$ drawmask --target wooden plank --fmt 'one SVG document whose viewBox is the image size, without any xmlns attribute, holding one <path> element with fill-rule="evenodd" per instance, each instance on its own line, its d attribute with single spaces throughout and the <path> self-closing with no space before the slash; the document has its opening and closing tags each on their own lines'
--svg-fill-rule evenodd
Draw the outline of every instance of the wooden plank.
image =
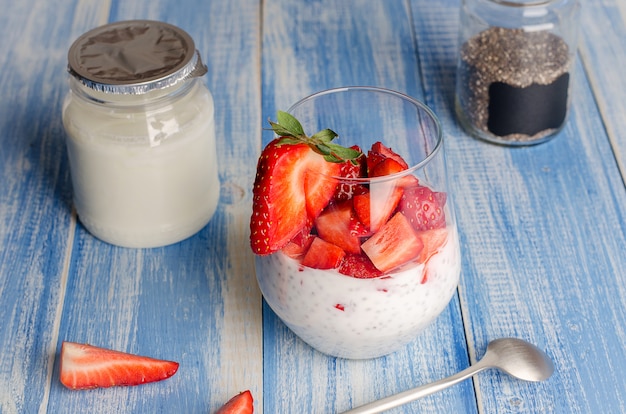
<svg viewBox="0 0 626 414">
<path fill-rule="evenodd" d="M 161 20 L 178 25 L 190 33 L 209 69 L 206 82 L 215 99 L 220 176 L 222 193 L 218 209 L 210 224 L 190 239 L 172 246 L 156 249 L 124 249 L 107 245 L 93 238 L 79 224 L 68 279 L 68 286 L 59 337 L 177 361 L 181 364 L 178 373 L 168 381 L 144 386 L 72 393 L 53 382 L 48 412 L 213 412 L 234 394 L 249 387 L 257 400 L 254 408 L 263 413 L 261 300 L 254 276 L 252 255 L 248 246 L 248 224 L 251 203 L 250 192 L 255 164 L 246 161 L 257 159 L 260 139 L 260 70 L 259 59 L 260 5 L 253 0 L 226 2 L 187 2 L 184 8 L 176 1 L 144 2 L 113 2 L 109 21 L 142 18 Z"/>
<path fill-rule="evenodd" d="M 45 412 L 53 369 L 58 333 L 75 224 L 71 209 L 71 195 L 60 114 L 66 87 L 64 80 L 68 40 L 78 25 L 69 25 L 64 12 L 78 6 L 72 1 L 66 1 L 63 8 L 50 2 L 26 1 L 3 5 L 0 34 L 3 39 L 0 56 L 0 87 L 5 104 L 0 114 L 0 224 L 0 349 L 0 413 Z M 99 7 L 107 1 L 77 9 L 77 16 L 85 28 L 98 17 Z"/>
<path fill-rule="evenodd" d="M 584 62 L 584 70 L 592 86 L 593 94 L 602 115 L 603 123 L 613 148 L 614 155 L 626 183 L 626 136 L 623 132 L 626 128 L 626 120 L 623 115 L 626 111 L 626 101 L 623 97 L 626 90 L 626 81 L 623 70 L 626 64 L 626 8 L 626 4 L 623 0 L 603 1 L 582 1 L 581 26 L 581 32 L 579 52 Z"/>
<path fill-rule="evenodd" d="M 264 2 L 263 47 L 263 118 L 275 119 L 276 109 L 286 110 L 293 103 L 311 93 L 327 88 L 350 85 L 372 85 L 395 89 L 421 99 L 423 95 L 415 41 L 412 34 L 410 13 L 405 2 L 340 1 L 299 2 L 273 0 Z M 408 347 L 390 356 L 368 361 L 350 361 L 328 357 L 313 350 L 294 336 L 266 305 L 264 312 L 265 410 L 270 413 L 321 412 L 338 412 L 448 375 L 467 366 L 467 355 L 458 302 L 455 298 L 446 311 L 427 331 Z M 476 406 L 470 383 L 466 383 L 435 398 L 429 397 L 401 409 L 396 412 L 475 412 Z M 264 144 L 272 138 L 272 133 L 265 133 Z"/>
<path fill-rule="evenodd" d="M 552 141 L 536 147 L 512 148 L 494 146 L 470 138 L 457 125 L 453 111 L 454 79 L 459 2 L 414 0 L 412 6 L 418 40 L 420 55 L 428 104 L 439 114 L 449 135 L 448 152 L 461 234 L 464 268 L 461 292 L 461 300 L 472 360 L 481 356 L 489 340 L 502 336 L 515 336 L 528 339 L 547 351 L 556 360 L 556 374 L 548 381 L 540 384 L 519 382 L 497 372 L 483 374 L 475 381 L 480 409 L 485 412 L 523 411 L 528 412 L 624 412 L 626 389 L 620 378 L 626 365 L 623 309 L 626 298 L 626 287 L 622 272 L 626 267 L 626 221 L 625 217 L 626 193 L 610 142 L 581 64 L 577 64 L 571 118 L 565 129 Z M 606 40 L 592 30 L 586 30 L 584 43 L 591 51 L 584 54 L 586 67 L 605 68 L 614 58 L 609 51 L 616 47 L 614 37 L 608 38 L 609 46 L 596 46 Z M 585 18 L 589 23 L 602 21 L 599 13 Z M 604 7 L 594 3 L 596 11 Z M 611 2 L 603 2 L 609 11 Z"/>
</svg>

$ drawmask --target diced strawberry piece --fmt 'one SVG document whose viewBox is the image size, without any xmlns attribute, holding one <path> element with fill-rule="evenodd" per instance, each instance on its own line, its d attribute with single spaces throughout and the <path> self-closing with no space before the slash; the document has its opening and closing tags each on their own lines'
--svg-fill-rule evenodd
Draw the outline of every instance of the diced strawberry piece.
<svg viewBox="0 0 626 414">
<path fill-rule="evenodd" d="M 320 213 L 330 200 L 337 184 L 328 178 L 338 175 L 340 164 L 327 162 L 323 157 L 316 153 L 306 144 L 283 144 L 278 137 L 264 149 L 257 164 L 257 172 L 253 189 L 253 212 L 250 223 L 250 241 L 253 252 L 259 255 L 270 254 L 282 248 L 315 217 Z"/>
<path fill-rule="evenodd" d="M 403 188 L 397 187 L 390 183 L 379 183 L 370 185 L 370 192 L 353 197 L 353 207 L 359 220 L 374 233 L 389 219 L 396 208 L 403 194 Z"/>
<path fill-rule="evenodd" d="M 380 142 L 376 142 L 372 146 L 370 150 L 368 151 L 367 160 L 368 173 L 370 177 L 387 175 L 407 169 L 408 165 L 404 159 L 398 154 Z M 383 166 L 381 165 L 385 162 L 387 165 Z"/>
<path fill-rule="evenodd" d="M 362 178 L 367 176 L 366 156 L 363 153 L 356 161 L 356 165 L 350 161 L 346 161 L 340 164 L 341 166 L 339 176 L 351 179 L 356 178 Z M 353 184 L 346 182 L 342 182 L 337 185 L 334 196 L 334 200 L 341 201 L 350 199 L 353 195 L 362 193 L 368 189 L 363 184 Z M 360 146 L 355 145 L 350 148 L 361 152 Z"/>
<path fill-rule="evenodd" d="M 343 260 L 338 270 L 342 274 L 357 278 L 374 278 L 384 275 L 381 271 L 377 269 L 367 256 L 361 254 L 357 255 L 352 254 L 346 256 Z"/>
<path fill-rule="evenodd" d="M 332 269 L 338 267 L 345 256 L 345 253 L 343 249 L 318 237 L 315 237 L 310 247 L 304 257 L 301 263 L 304 266 L 319 269 Z"/>
<path fill-rule="evenodd" d="M 422 231 L 416 233 L 422 242 L 424 246 L 417 260 L 420 263 L 426 263 L 433 255 L 437 253 L 447 240 L 448 233 L 446 228 L 439 228 L 430 230 Z"/>
<path fill-rule="evenodd" d="M 163 380 L 170 377 L 176 373 L 179 366 L 177 362 L 155 359 L 97 347 L 89 345 L 63 341 L 61 349 L 60 376 L 61 383 L 68 388 L 75 390 L 117 386 L 130 386 Z"/>
<path fill-rule="evenodd" d="M 384 176 L 397 173 L 406 170 L 406 167 L 404 167 L 395 160 L 390 158 L 387 158 L 377 164 L 370 170 L 369 175 L 371 177 L 377 177 Z"/>
<path fill-rule="evenodd" d="M 400 213 L 396 213 L 391 219 L 382 226 L 378 232 L 361 245 L 362 249 L 367 255 L 374 265 L 382 272 L 387 272 L 416 258 L 420 253 L 423 248 L 423 243 L 416 234 L 406 217 Z"/>
<path fill-rule="evenodd" d="M 330 205 L 320 214 L 315 222 L 315 227 L 320 238 L 341 248 L 348 253 L 360 253 L 360 239 L 358 235 L 352 232 L 352 227 L 355 226 L 353 216 L 352 204 L 348 201 Z"/>
<path fill-rule="evenodd" d="M 253 398 L 251 392 L 247 390 L 238 394 L 232 398 L 218 410 L 215 414 L 253 414 Z"/>
<path fill-rule="evenodd" d="M 446 227 L 446 222 L 444 210 L 444 206 L 446 202 L 446 193 L 442 192 L 434 192 L 427 187 L 423 186 L 405 188 L 404 193 L 397 208 L 406 216 L 417 231 L 421 231 Z"/>
<path fill-rule="evenodd" d="M 349 229 L 351 235 L 361 238 L 370 236 L 373 234 L 369 228 L 369 227 L 360 221 L 353 209 L 353 213 L 350 218 Z"/>
<path fill-rule="evenodd" d="M 295 259 L 301 258 L 308 250 L 315 236 L 309 233 L 311 228 L 305 226 L 305 229 L 299 233 L 289 242 L 280 250 L 288 256 Z"/>
<path fill-rule="evenodd" d="M 380 154 L 385 158 L 389 158 L 394 160 L 401 165 L 403 169 L 407 169 L 408 165 L 404 159 L 400 155 L 396 153 L 390 148 L 386 146 L 380 142 L 377 142 L 372 145 L 371 150 L 372 153 Z"/>
</svg>

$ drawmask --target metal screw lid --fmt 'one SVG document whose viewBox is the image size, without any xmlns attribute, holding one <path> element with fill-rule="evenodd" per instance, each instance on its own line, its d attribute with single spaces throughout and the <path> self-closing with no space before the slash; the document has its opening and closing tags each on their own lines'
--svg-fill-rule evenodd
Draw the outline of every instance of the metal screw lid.
<svg viewBox="0 0 626 414">
<path fill-rule="evenodd" d="M 87 87 L 100 92 L 115 94 L 143 94 L 153 90 L 166 88 L 186 79 L 203 75 L 208 71 L 195 48 L 193 40 L 186 32 L 175 26 L 162 22 L 146 20 L 131 20 L 118 22 L 98 27 L 82 35 L 73 43 L 68 52 L 68 72 Z"/>
</svg>

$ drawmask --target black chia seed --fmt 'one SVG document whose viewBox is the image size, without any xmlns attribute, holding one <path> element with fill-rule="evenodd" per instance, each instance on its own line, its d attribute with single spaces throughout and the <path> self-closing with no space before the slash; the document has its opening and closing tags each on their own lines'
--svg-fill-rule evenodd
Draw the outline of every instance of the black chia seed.
<svg viewBox="0 0 626 414">
<path fill-rule="evenodd" d="M 498 141 L 529 142 L 541 139 L 557 131 L 564 122 L 567 110 L 569 77 L 571 62 L 569 47 L 561 37 L 546 31 L 527 32 L 522 29 L 512 29 L 492 27 L 469 39 L 461 48 L 460 59 L 458 104 L 466 119 L 474 128 Z"/>
</svg>

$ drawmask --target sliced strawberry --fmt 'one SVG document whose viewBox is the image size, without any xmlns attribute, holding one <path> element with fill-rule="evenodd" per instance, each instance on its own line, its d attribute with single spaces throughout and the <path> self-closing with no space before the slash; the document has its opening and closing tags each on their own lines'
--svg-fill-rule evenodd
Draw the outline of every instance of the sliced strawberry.
<svg viewBox="0 0 626 414">
<path fill-rule="evenodd" d="M 377 269 L 367 256 L 360 254 L 357 255 L 351 254 L 344 258 L 338 270 L 342 274 L 357 278 L 374 278 L 384 275 L 381 271 Z"/>
<path fill-rule="evenodd" d="M 301 263 L 304 266 L 319 269 L 330 269 L 337 268 L 340 264 L 346 253 L 341 248 L 318 237 L 315 237 L 310 247 L 304 257 Z"/>
<path fill-rule="evenodd" d="M 380 142 L 377 142 L 372 145 L 370 152 L 374 153 L 379 154 L 385 158 L 389 158 L 394 160 L 401 165 L 403 169 L 407 169 L 408 165 L 404 159 L 400 155 L 396 153 L 390 148 L 386 146 Z"/>
<path fill-rule="evenodd" d="M 334 176 L 339 172 L 340 164 L 325 161 L 323 157 L 316 153 L 306 144 L 285 144 L 278 138 L 269 144 L 263 151 L 257 165 L 257 173 L 253 189 L 253 212 L 250 224 L 251 236 L 251 246 L 254 253 L 261 255 L 270 254 L 282 248 L 299 232 L 308 224 L 310 217 L 314 217 L 329 203 L 337 183 L 328 180 L 326 176 Z"/>
<path fill-rule="evenodd" d="M 424 246 L 417 260 L 420 263 L 426 263 L 433 255 L 437 253 L 447 240 L 448 233 L 447 232 L 447 228 L 440 228 L 431 230 L 421 231 L 416 233 L 422 242 Z"/>
<path fill-rule="evenodd" d="M 307 227 L 304 228 L 306 229 L 299 233 L 289 242 L 280 250 L 291 258 L 298 259 L 302 257 L 308 250 L 315 236 L 309 233 L 309 231 Z"/>
<path fill-rule="evenodd" d="M 341 168 L 338 176 L 351 179 L 358 178 L 362 178 L 367 176 L 367 171 L 366 158 L 363 154 L 355 160 L 356 165 L 351 161 L 346 161 L 341 164 Z M 337 185 L 334 197 L 335 200 L 341 201 L 350 199 L 353 195 L 361 193 L 367 190 L 365 186 L 360 184 L 353 184 L 346 182 L 342 182 Z M 360 152 L 361 150 L 359 146 L 355 145 L 350 148 Z"/>
<path fill-rule="evenodd" d="M 404 167 L 399 163 L 395 159 L 387 158 L 377 164 L 370 170 L 369 175 L 371 177 L 377 177 L 384 176 L 397 173 L 406 170 L 406 167 Z"/>
<path fill-rule="evenodd" d="M 420 253 L 423 248 L 423 243 L 417 236 L 411 225 L 405 216 L 400 213 L 396 213 L 391 219 L 382 226 L 378 232 L 361 245 L 362 249 L 367 255 L 374 265 L 382 272 L 387 272 L 416 258 Z"/>
<path fill-rule="evenodd" d="M 253 398 L 251 392 L 247 390 L 238 394 L 232 398 L 218 410 L 215 414 L 253 414 Z"/>
<path fill-rule="evenodd" d="M 179 364 L 175 362 L 150 358 L 97 347 L 89 345 L 63 341 L 61 350 L 60 377 L 61 383 L 72 390 L 117 386 L 129 386 L 158 381 L 171 377 L 177 372 Z"/>
<path fill-rule="evenodd" d="M 360 243 L 361 241 L 357 232 L 353 232 L 353 228 L 356 228 L 357 222 L 352 208 L 352 204 L 349 200 L 343 202 L 330 204 L 327 209 L 320 214 L 315 222 L 315 226 L 319 237 L 326 241 L 339 247 L 348 253 L 352 253 L 356 254 L 360 253 Z"/>
<path fill-rule="evenodd" d="M 415 229 L 419 231 L 442 228 L 446 226 L 444 207 L 446 200 L 446 193 L 442 192 L 434 192 L 427 187 L 421 185 L 406 188 L 398 206 L 398 210 L 402 212 L 409 220 Z"/>
<path fill-rule="evenodd" d="M 341 164 L 328 162 L 317 153 L 311 151 L 306 159 L 301 161 L 305 163 L 307 167 L 307 171 L 304 181 L 304 188 L 307 212 L 310 219 L 314 220 L 328 204 L 335 193 L 339 181 L 335 178 L 340 172 Z"/>
<path fill-rule="evenodd" d="M 279 110 L 277 116 L 278 122 L 269 121 L 273 130 L 279 136 L 267 145 L 262 152 L 257 164 L 257 170 L 253 190 L 253 210 L 250 222 L 250 243 L 254 254 L 266 255 L 280 250 L 309 223 L 313 221 L 330 201 L 338 183 L 335 177 L 340 173 L 341 163 L 361 157 L 362 152 L 332 143 L 337 134 L 329 129 L 322 130 L 310 137 L 306 135 L 300 122 L 294 116 Z"/>
<path fill-rule="evenodd" d="M 353 201 L 353 207 L 359 220 L 374 233 L 389 219 L 396 208 L 403 194 L 403 189 L 395 186 L 391 183 L 378 183 L 371 184 L 369 192 L 365 194 L 354 196 Z"/>
</svg>

